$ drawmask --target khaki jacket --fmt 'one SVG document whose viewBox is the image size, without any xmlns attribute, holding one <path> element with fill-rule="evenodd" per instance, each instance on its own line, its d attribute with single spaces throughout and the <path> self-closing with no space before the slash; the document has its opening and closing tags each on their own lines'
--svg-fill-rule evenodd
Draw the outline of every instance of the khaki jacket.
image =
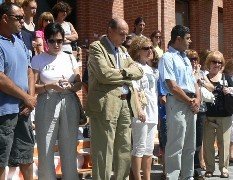
<svg viewBox="0 0 233 180">
<path fill-rule="evenodd" d="M 134 94 L 132 86 L 132 80 L 136 80 L 140 79 L 143 75 L 143 71 L 131 58 L 128 54 L 126 49 L 122 45 L 119 49 L 121 69 L 124 73 L 123 73 L 118 69 L 116 67 L 116 62 L 114 54 L 112 49 L 108 42 L 106 37 L 103 37 L 100 41 L 96 41 L 91 44 L 89 49 L 88 72 L 89 75 L 88 80 L 88 87 L 87 110 L 87 116 L 92 117 L 98 115 L 102 116 L 104 118 L 102 119 L 111 120 L 118 117 L 117 112 L 114 112 L 114 108 L 122 104 L 122 100 L 118 97 L 122 94 L 121 88 L 124 84 L 128 85 L 131 92 L 131 106 L 133 113 L 136 113 L 135 105 L 134 101 Z"/>
</svg>

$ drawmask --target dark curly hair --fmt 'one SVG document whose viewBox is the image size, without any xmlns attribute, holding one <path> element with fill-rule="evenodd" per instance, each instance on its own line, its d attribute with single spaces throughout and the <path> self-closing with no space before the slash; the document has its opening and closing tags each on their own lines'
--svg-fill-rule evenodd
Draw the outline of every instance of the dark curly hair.
<svg viewBox="0 0 233 180">
<path fill-rule="evenodd" d="M 52 9 L 52 13 L 55 19 L 57 18 L 59 12 L 65 12 L 63 11 L 67 12 L 67 16 L 68 15 L 71 13 L 72 9 L 68 3 L 61 1 L 57 3 L 57 5 L 56 3 Z"/>
</svg>

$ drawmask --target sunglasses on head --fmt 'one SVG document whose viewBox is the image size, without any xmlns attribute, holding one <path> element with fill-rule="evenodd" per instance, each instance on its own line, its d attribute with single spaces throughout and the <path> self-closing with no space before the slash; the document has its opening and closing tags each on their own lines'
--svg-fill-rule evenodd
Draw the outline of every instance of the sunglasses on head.
<svg viewBox="0 0 233 180">
<path fill-rule="evenodd" d="M 220 65 L 224 62 L 218 61 L 210 61 L 214 64 L 220 64 Z"/>
<path fill-rule="evenodd" d="M 24 16 L 18 15 L 7 15 L 10 16 L 16 19 L 18 21 L 22 21 L 20 20 L 24 19 Z"/>
<path fill-rule="evenodd" d="M 141 47 L 141 50 L 149 50 L 154 48 L 152 46 L 148 46 L 146 47 Z"/>
<path fill-rule="evenodd" d="M 54 43 L 61 44 L 63 43 L 63 39 L 55 39 L 57 40 L 53 39 L 48 39 L 47 42 L 51 44 L 56 44 Z"/>
</svg>

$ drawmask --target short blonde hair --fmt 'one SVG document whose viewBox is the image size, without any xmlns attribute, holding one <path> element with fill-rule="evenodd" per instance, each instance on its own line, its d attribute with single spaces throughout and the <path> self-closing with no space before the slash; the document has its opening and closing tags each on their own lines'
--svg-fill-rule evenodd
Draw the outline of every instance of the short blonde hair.
<svg viewBox="0 0 233 180">
<path fill-rule="evenodd" d="M 43 21 L 46 19 L 50 20 L 52 24 L 53 21 L 54 23 L 54 19 L 52 13 L 48 12 L 43 12 L 40 16 L 38 20 L 38 29 L 42 29 L 43 27 Z"/>
<path fill-rule="evenodd" d="M 210 65 L 213 60 L 217 60 L 217 59 L 221 61 L 222 63 L 222 69 L 225 65 L 225 60 L 223 54 L 219 51 L 213 51 L 209 53 L 206 59 L 205 65 L 206 65 L 207 70 L 210 70 Z"/>
<path fill-rule="evenodd" d="M 226 64 L 224 71 L 224 73 L 228 74 L 232 74 L 233 72 L 233 59 L 231 60 L 229 60 Z"/>
<path fill-rule="evenodd" d="M 152 45 L 152 43 L 150 39 L 146 37 L 140 36 L 142 37 L 138 36 L 135 36 L 137 37 L 134 37 L 131 44 L 129 49 L 129 53 L 131 57 L 134 61 L 138 61 L 140 57 L 139 56 L 139 50 L 141 50 L 141 49 L 144 45 L 149 43 L 150 44 Z"/>
</svg>

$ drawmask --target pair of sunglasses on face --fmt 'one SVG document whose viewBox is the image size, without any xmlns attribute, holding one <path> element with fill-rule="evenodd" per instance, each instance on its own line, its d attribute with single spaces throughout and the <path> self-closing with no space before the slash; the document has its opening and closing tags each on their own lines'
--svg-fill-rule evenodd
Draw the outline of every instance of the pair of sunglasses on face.
<svg viewBox="0 0 233 180">
<path fill-rule="evenodd" d="M 211 63 L 216 64 L 222 65 L 223 62 L 219 61 L 211 61 Z"/>
<path fill-rule="evenodd" d="M 154 48 L 151 46 L 144 46 L 146 47 L 141 47 L 141 50 L 146 50 L 144 51 L 152 50 Z"/>
<path fill-rule="evenodd" d="M 7 15 L 11 17 L 12 17 L 18 21 L 20 21 L 24 19 L 24 16 L 18 15 Z"/>
<path fill-rule="evenodd" d="M 192 57 L 188 59 L 192 62 L 195 61 L 198 61 L 198 58 L 196 57 Z"/>
<path fill-rule="evenodd" d="M 49 39 L 46 41 L 50 44 L 56 44 L 54 43 L 59 44 L 61 44 L 65 41 L 62 39 L 55 39 L 57 40 L 53 39 Z"/>
<path fill-rule="evenodd" d="M 53 20 L 49 19 L 43 19 L 43 21 L 48 22 L 53 22 Z"/>
</svg>

